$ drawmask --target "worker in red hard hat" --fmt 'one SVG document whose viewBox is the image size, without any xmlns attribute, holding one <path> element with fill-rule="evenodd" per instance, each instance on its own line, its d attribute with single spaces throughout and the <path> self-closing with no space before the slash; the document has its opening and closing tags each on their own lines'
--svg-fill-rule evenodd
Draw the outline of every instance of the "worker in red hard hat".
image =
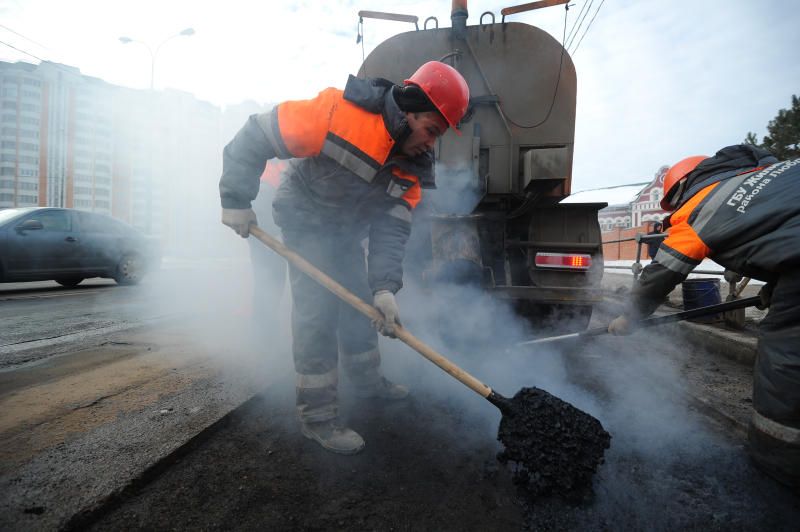
<svg viewBox="0 0 800 532">
<path fill-rule="evenodd" d="M 369 298 L 385 318 L 378 326 L 381 333 L 390 337 L 401 320 L 395 294 L 402 286 L 402 262 L 411 227 L 412 212 L 421 199 L 423 188 L 434 188 L 433 149 L 435 141 L 451 127 L 455 128 L 468 108 L 469 90 L 466 82 L 456 69 L 437 61 L 424 64 L 400 86 L 384 79 L 361 79 L 350 76 L 344 89 L 327 88 L 310 100 L 283 102 L 267 113 L 253 115 L 224 150 L 223 171 L 220 183 L 223 222 L 245 238 L 255 218 L 250 205 L 258 190 L 258 178 L 267 159 L 292 159 L 273 202 L 273 218 L 282 231 L 284 243 L 364 300 Z M 358 396 L 398 400 L 407 397 L 408 388 L 388 381 L 381 373 L 377 333 L 368 320 L 296 268 L 289 267 L 293 302 L 292 321 L 296 387 L 296 405 L 303 435 L 333 452 L 352 455 L 365 446 L 360 434 L 339 424 L 338 400 L 338 357 Z M 368 256 L 361 243 L 368 238 Z"/>
<path fill-rule="evenodd" d="M 761 292 L 763 306 L 770 306 L 769 314 L 761 321 L 753 388 L 753 415 L 748 434 L 750 454 L 758 466 L 783 483 L 800 489 L 800 159 L 780 162 L 765 150 L 751 145 L 736 145 L 723 148 L 712 157 L 691 156 L 675 164 L 665 175 L 662 208 L 673 212 L 665 221 L 668 235 L 661 245 L 653 262 L 644 269 L 624 314 L 613 320 L 608 329 L 611 334 L 629 334 L 638 320 L 652 313 L 673 289 L 706 257 L 735 272 L 767 283 Z"/>
</svg>

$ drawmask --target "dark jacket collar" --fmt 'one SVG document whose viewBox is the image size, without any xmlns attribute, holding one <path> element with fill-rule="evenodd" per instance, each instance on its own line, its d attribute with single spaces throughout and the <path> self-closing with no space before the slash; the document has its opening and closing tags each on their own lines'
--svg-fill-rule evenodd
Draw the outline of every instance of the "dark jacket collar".
<svg viewBox="0 0 800 532">
<path fill-rule="evenodd" d="M 676 211 L 699 191 L 712 184 L 752 170 L 756 168 L 773 164 L 779 161 L 766 150 L 752 145 L 743 144 L 728 146 L 720 150 L 712 157 L 705 159 L 688 175 L 684 190 L 677 202 Z"/>
<path fill-rule="evenodd" d="M 390 81 L 382 78 L 358 78 L 350 75 L 344 90 L 343 98 L 370 112 L 382 115 L 385 127 L 395 142 L 395 147 L 391 157 L 396 164 L 405 170 L 419 177 L 423 188 L 435 188 L 435 179 L 433 170 L 434 162 L 433 153 L 425 153 L 413 158 L 408 158 L 399 154 L 399 148 L 411 133 L 405 114 L 397 104 L 393 95 L 394 84 Z"/>
<path fill-rule="evenodd" d="M 346 84 L 343 97 L 347 100 L 370 112 L 382 115 L 387 130 L 395 141 L 399 143 L 404 140 L 410 132 L 405 116 L 395 101 L 392 95 L 392 89 L 394 85 L 391 81 L 381 78 L 358 78 L 350 75 Z"/>
</svg>

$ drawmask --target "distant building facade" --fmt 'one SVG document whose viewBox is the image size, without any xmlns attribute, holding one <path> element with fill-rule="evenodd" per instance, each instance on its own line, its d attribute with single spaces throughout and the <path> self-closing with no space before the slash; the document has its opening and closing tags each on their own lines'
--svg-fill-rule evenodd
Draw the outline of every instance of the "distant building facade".
<svg viewBox="0 0 800 532">
<path fill-rule="evenodd" d="M 653 179 L 640 191 L 630 206 L 631 212 L 631 227 L 637 227 L 645 225 L 646 222 L 654 222 L 663 220 L 669 214 L 660 207 L 660 202 L 663 197 L 663 179 L 670 166 L 662 166 L 655 174 Z"/>
<path fill-rule="evenodd" d="M 77 68 L 46 62 L 36 65 L 22 62 L 12 63 L 0 62 L 0 104 L 2 127 L 0 131 L 0 208 L 34 206 L 56 206 L 111 213 L 113 134 L 111 106 L 113 86 L 95 78 L 81 75 Z"/>
<path fill-rule="evenodd" d="M 598 221 L 602 232 L 604 259 L 608 261 L 613 260 L 634 260 L 637 256 L 637 244 L 634 240 L 637 233 L 647 233 L 651 231 L 655 223 L 663 220 L 669 213 L 661 209 L 660 204 L 663 193 L 663 179 L 669 166 L 662 166 L 650 181 L 578 192 L 562 200 L 568 203 L 592 203 L 601 202 L 608 203 L 608 206 L 598 211 Z M 642 258 L 647 259 L 647 249 L 644 245 L 640 252 Z"/>
<path fill-rule="evenodd" d="M 623 203 L 610 204 L 606 207 L 598 211 L 598 219 L 602 232 L 610 231 L 616 228 L 627 228 L 631 227 L 631 201 L 627 201 Z"/>
<path fill-rule="evenodd" d="M 46 159 L 42 159 L 42 151 L 46 148 L 47 140 L 41 136 L 43 113 L 44 87 L 41 79 L 36 76 L 23 76 L 21 69 L 12 76 L 8 76 L 7 69 L 3 68 L 0 73 L 0 207 L 20 205 L 31 206 L 39 205 L 40 192 L 45 200 L 46 182 L 40 182 L 40 176 L 46 175 L 46 168 L 41 168 L 40 163 L 46 163 Z"/>
<path fill-rule="evenodd" d="M 176 218 L 190 214 L 200 185 L 213 191 L 221 170 L 221 110 L 184 92 L 136 90 L 113 85 L 102 80 L 81 74 L 77 68 L 55 63 L 0 62 L 0 208 L 39 206 L 66 207 L 109 214 L 123 220 L 148 233 L 169 240 L 179 240 Z"/>
<path fill-rule="evenodd" d="M 598 211 L 598 220 L 602 232 L 618 231 L 642 226 L 650 222 L 661 221 L 669 214 L 660 208 L 660 202 L 663 192 L 663 178 L 668 167 L 663 165 L 656 173 L 651 181 L 577 192 L 562 201 L 568 203 L 605 202 L 608 206 Z"/>
</svg>

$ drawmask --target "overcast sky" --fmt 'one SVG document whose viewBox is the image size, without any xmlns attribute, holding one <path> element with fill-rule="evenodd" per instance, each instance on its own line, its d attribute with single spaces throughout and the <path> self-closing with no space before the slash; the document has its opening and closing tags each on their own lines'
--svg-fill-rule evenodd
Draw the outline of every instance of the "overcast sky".
<svg viewBox="0 0 800 532">
<path fill-rule="evenodd" d="M 573 58 L 578 75 L 578 104 L 573 191 L 646 180 L 662 165 L 692 154 L 711 154 L 722 146 L 742 141 L 749 130 L 763 136 L 768 121 L 800 91 L 800 1 L 785 0 L 575 0 L 566 20 L 568 33 L 585 4 L 590 12 L 577 34 L 579 39 L 602 2 L 600 9 Z M 357 13 L 361 9 L 398 12 L 425 17 L 436 15 L 442 26 L 449 26 L 450 0 L 409 1 L 385 0 L 271 2 L 179 0 L 0 0 L 0 40 L 39 58 L 65 63 L 115 84 L 144 88 L 150 84 L 150 56 L 144 45 L 119 43 L 118 36 L 127 36 L 155 46 L 188 26 L 196 29 L 196 35 L 169 40 L 157 53 L 155 88 L 178 88 L 221 106 L 249 99 L 263 102 L 309 97 L 325 86 L 343 86 L 348 73 L 357 72 L 363 51 L 356 43 Z M 560 40 L 564 26 L 564 7 L 554 7 L 512 16 L 508 19 L 537 25 Z M 366 54 L 389 35 L 411 29 L 409 24 L 369 20 L 365 22 Z M 470 24 L 477 24 L 480 13 L 522 3 L 469 0 Z M 0 60 L 38 62 L 30 55 L 0 44 Z"/>
</svg>

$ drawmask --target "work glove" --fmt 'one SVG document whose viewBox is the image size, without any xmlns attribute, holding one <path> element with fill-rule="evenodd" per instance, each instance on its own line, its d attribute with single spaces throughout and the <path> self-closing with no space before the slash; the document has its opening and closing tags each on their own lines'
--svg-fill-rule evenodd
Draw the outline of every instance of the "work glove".
<svg viewBox="0 0 800 532">
<path fill-rule="evenodd" d="M 739 283 L 743 278 L 742 274 L 740 274 L 732 270 L 726 269 L 724 272 L 724 278 L 726 282 L 734 284 Z"/>
<path fill-rule="evenodd" d="M 377 327 L 380 333 L 389 337 L 395 338 L 395 327 L 401 325 L 399 317 L 399 309 L 394 294 L 388 290 L 380 290 L 374 294 L 374 298 L 373 303 L 374 307 L 378 309 L 384 317 L 383 322 L 374 322 L 373 325 Z"/>
<path fill-rule="evenodd" d="M 257 216 L 251 208 L 243 209 L 230 209 L 222 208 L 222 223 L 232 229 L 243 238 L 247 238 L 251 232 L 249 228 L 251 224 L 257 224 Z"/>
<path fill-rule="evenodd" d="M 632 330 L 631 324 L 627 317 L 622 315 L 612 320 L 608 327 L 608 332 L 613 335 L 618 336 L 625 336 L 631 334 Z"/>
</svg>

